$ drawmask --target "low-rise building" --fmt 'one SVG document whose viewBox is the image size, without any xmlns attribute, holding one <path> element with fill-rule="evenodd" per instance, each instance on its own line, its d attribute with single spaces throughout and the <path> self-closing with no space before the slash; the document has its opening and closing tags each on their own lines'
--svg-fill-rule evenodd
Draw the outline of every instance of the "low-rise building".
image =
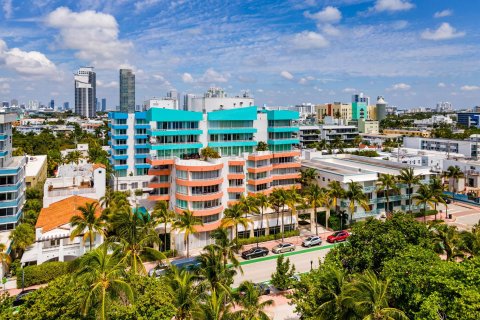
<svg viewBox="0 0 480 320">
<path fill-rule="evenodd" d="M 327 141 L 328 143 L 332 143 L 332 142 L 340 139 L 344 143 L 353 143 L 355 137 L 359 135 L 358 128 L 352 125 L 319 125 L 320 135 L 320 139 Z"/>
<path fill-rule="evenodd" d="M 47 155 L 37 155 L 35 156 L 27 156 L 26 173 L 25 177 L 26 187 L 32 187 L 32 188 L 36 187 L 38 183 L 42 183 L 47 177 Z"/>
<path fill-rule="evenodd" d="M 414 126 L 419 128 L 426 127 L 432 127 L 435 125 L 445 124 L 449 125 L 453 125 L 454 121 L 448 116 L 438 115 L 433 115 L 431 118 L 419 120 L 414 120 Z"/>
<path fill-rule="evenodd" d="M 428 138 L 431 136 L 431 132 L 427 130 L 422 130 L 404 129 L 383 129 L 383 133 L 386 134 L 398 134 L 403 136 L 416 137 L 421 137 Z"/>
<path fill-rule="evenodd" d="M 98 200 L 105 195 L 106 187 L 106 167 L 102 164 L 68 164 L 59 166 L 56 178 L 47 178 L 44 185 L 44 190 L 43 207 L 45 208 L 50 206 L 50 204 L 60 201 L 74 195 L 79 195 L 83 197 Z"/>
<path fill-rule="evenodd" d="M 348 183 L 352 182 L 357 182 L 363 187 L 363 191 L 367 197 L 369 202 L 369 208 L 366 210 L 360 206 L 356 206 L 353 218 L 355 220 L 363 219 L 370 216 L 378 216 L 386 212 L 386 199 L 384 190 L 378 190 L 377 180 L 381 174 L 387 174 L 398 176 L 402 169 L 412 167 L 407 164 L 346 154 L 332 155 L 323 156 L 316 152 L 305 152 L 305 160 L 302 160 L 302 168 L 314 168 L 317 174 L 316 181 L 320 187 L 327 187 L 329 182 L 337 180 L 346 191 L 348 188 Z M 407 186 L 399 183 L 397 191 L 389 190 L 389 211 L 398 210 L 408 211 L 410 207 L 409 200 L 408 190 Z M 420 176 L 422 183 L 428 183 L 433 174 L 430 172 L 430 168 L 425 166 L 413 166 L 415 175 Z M 342 199 L 339 204 L 341 209 L 350 214 L 349 209 L 349 199 Z M 411 208 L 414 211 L 420 210 L 421 206 L 415 205 L 413 202 Z M 413 193 L 417 191 L 418 186 L 413 189 Z"/>
<path fill-rule="evenodd" d="M 78 164 L 79 164 L 83 165 L 88 164 L 88 157 L 89 145 L 87 144 L 77 144 L 75 149 L 68 149 L 62 150 L 60 151 L 63 158 L 67 157 L 67 156 L 69 153 L 77 151 L 80 152 L 81 157 L 79 160 Z"/>
<path fill-rule="evenodd" d="M 447 139 L 433 138 L 409 137 L 404 137 L 403 142 L 403 146 L 407 148 L 417 149 L 422 150 L 428 150 L 444 152 L 447 154 L 452 153 L 458 153 L 462 154 L 467 158 L 477 157 L 477 141 Z"/>
<path fill-rule="evenodd" d="M 50 204 L 41 210 L 35 228 L 35 243 L 26 250 L 23 255 L 21 261 L 22 265 L 41 264 L 45 262 L 58 261 L 70 261 L 81 256 L 89 250 L 89 241 L 83 241 L 83 234 L 71 239 L 70 237 L 74 229 L 70 222 L 73 217 L 81 214 L 78 208 L 84 206 L 89 203 L 97 202 L 91 198 L 75 195 Z M 100 235 L 96 235 L 93 243 L 93 247 L 97 247 L 104 241 Z M 101 208 L 98 204 L 96 212 L 97 217 L 101 215 Z"/>
<path fill-rule="evenodd" d="M 320 129 L 318 125 L 312 125 L 308 126 L 300 126 L 299 129 L 299 139 L 300 143 L 303 148 L 307 147 L 311 144 L 319 141 L 320 139 Z"/>
<path fill-rule="evenodd" d="M 378 134 L 379 132 L 379 121 L 373 120 L 371 120 L 359 119 L 357 123 L 359 133 L 374 134 Z"/>
</svg>

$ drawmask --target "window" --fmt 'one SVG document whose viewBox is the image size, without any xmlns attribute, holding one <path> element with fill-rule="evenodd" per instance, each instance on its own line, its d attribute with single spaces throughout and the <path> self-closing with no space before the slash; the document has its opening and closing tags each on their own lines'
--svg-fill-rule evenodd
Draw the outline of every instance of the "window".
<svg viewBox="0 0 480 320">
<path fill-rule="evenodd" d="M 266 236 L 265 235 L 266 229 L 264 228 L 260 229 L 261 228 L 257 229 L 254 229 L 254 237 Z"/>
<path fill-rule="evenodd" d="M 176 175 L 178 179 L 182 179 L 184 180 L 188 179 L 188 175 L 187 171 L 179 170 L 177 170 L 176 173 Z"/>
<path fill-rule="evenodd" d="M 250 231 L 239 231 L 238 234 L 238 238 L 241 239 L 249 238 L 250 236 Z"/>
<path fill-rule="evenodd" d="M 0 208 L 0 217 L 8 216 L 12 216 L 15 215 L 16 211 L 16 208 Z"/>
<path fill-rule="evenodd" d="M 188 209 L 187 201 L 178 199 L 176 201 L 176 206 L 179 208 L 184 209 Z"/>
<path fill-rule="evenodd" d="M 138 184 L 139 183 L 136 182 L 132 183 L 131 188 L 133 189 L 137 189 L 138 188 Z"/>
<path fill-rule="evenodd" d="M 127 184 L 126 183 L 122 183 L 121 185 L 120 183 L 120 190 L 126 190 L 127 188 Z"/>
<path fill-rule="evenodd" d="M 292 231 L 295 230 L 295 224 L 288 224 L 284 225 L 284 232 Z"/>
<path fill-rule="evenodd" d="M 148 182 L 143 182 L 142 185 L 143 189 L 144 188 L 148 187 Z"/>
<path fill-rule="evenodd" d="M 219 220 L 219 214 L 215 214 L 215 215 L 206 216 L 202 217 L 202 222 L 205 223 L 209 223 L 214 222 Z"/>
<path fill-rule="evenodd" d="M 269 234 L 275 234 L 280 233 L 280 226 L 276 226 L 274 227 L 270 227 L 269 230 Z"/>
<path fill-rule="evenodd" d="M 212 186 L 208 186 L 192 187 L 192 195 L 196 195 L 207 194 L 217 193 L 219 191 L 219 187 L 218 185 L 214 185 Z"/>
<path fill-rule="evenodd" d="M 243 186 L 243 179 L 230 179 L 229 181 L 229 185 L 230 187 Z"/>
<path fill-rule="evenodd" d="M 53 247 L 60 246 L 60 241 L 62 240 L 58 239 L 53 239 L 55 240 L 50 240 L 50 247 Z"/>
<path fill-rule="evenodd" d="M 180 194 L 185 194 L 185 196 L 188 192 L 188 187 L 186 186 L 176 185 L 176 192 Z"/>
<path fill-rule="evenodd" d="M 219 170 L 214 170 L 214 171 L 196 172 L 192 172 L 192 180 L 193 180 L 214 179 L 219 177 Z"/>
<path fill-rule="evenodd" d="M 196 201 L 192 202 L 192 207 L 194 210 L 197 209 L 206 209 L 218 207 L 220 204 L 220 200 L 218 199 L 213 199 L 215 200 L 205 201 Z"/>
</svg>

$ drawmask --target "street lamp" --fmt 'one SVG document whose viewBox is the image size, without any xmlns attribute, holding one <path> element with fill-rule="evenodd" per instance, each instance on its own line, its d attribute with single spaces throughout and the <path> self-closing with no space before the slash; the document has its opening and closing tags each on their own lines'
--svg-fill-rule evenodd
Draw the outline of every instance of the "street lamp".
<svg viewBox="0 0 480 320">
<path fill-rule="evenodd" d="M 310 261 L 311 267 L 311 272 L 313 269 L 313 260 Z"/>
</svg>

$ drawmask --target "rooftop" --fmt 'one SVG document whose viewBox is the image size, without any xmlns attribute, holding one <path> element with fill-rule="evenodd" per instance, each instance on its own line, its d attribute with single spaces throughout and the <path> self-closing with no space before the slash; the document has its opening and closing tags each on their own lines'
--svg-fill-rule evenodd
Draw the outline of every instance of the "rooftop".
<svg viewBox="0 0 480 320">
<path fill-rule="evenodd" d="M 42 232 L 46 232 L 68 223 L 69 223 L 72 217 L 81 213 L 78 208 L 85 205 L 88 203 L 98 202 L 96 200 L 75 195 L 54 203 L 48 207 L 41 210 L 35 227 L 38 228 L 42 228 Z M 96 215 L 100 216 L 102 210 L 100 206 L 97 206 Z"/>
<path fill-rule="evenodd" d="M 26 174 L 27 178 L 29 176 L 37 176 L 42 167 L 46 162 L 47 160 L 47 156 L 45 155 L 38 155 L 36 156 L 27 156 Z"/>
</svg>

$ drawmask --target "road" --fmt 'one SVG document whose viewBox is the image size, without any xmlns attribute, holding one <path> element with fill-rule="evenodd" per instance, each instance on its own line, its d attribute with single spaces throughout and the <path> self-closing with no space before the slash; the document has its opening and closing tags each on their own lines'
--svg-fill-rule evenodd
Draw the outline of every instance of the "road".
<svg viewBox="0 0 480 320">
<path fill-rule="evenodd" d="M 242 264 L 243 274 L 239 273 L 235 276 L 233 287 L 237 287 L 241 282 L 249 280 L 256 283 L 270 280 L 271 274 L 275 272 L 276 266 L 276 258 L 278 255 L 271 253 L 267 257 L 254 259 L 247 261 L 242 260 L 242 258 L 239 258 Z M 301 247 L 297 247 L 297 251 L 286 254 L 286 255 L 295 266 L 297 273 L 302 273 L 310 271 L 311 267 L 312 267 L 311 262 L 313 262 L 313 268 L 317 268 L 319 265 L 319 259 L 323 259 L 332 247 L 332 245 L 327 244 L 320 247 L 315 247 L 308 249 L 301 249 Z"/>
</svg>

